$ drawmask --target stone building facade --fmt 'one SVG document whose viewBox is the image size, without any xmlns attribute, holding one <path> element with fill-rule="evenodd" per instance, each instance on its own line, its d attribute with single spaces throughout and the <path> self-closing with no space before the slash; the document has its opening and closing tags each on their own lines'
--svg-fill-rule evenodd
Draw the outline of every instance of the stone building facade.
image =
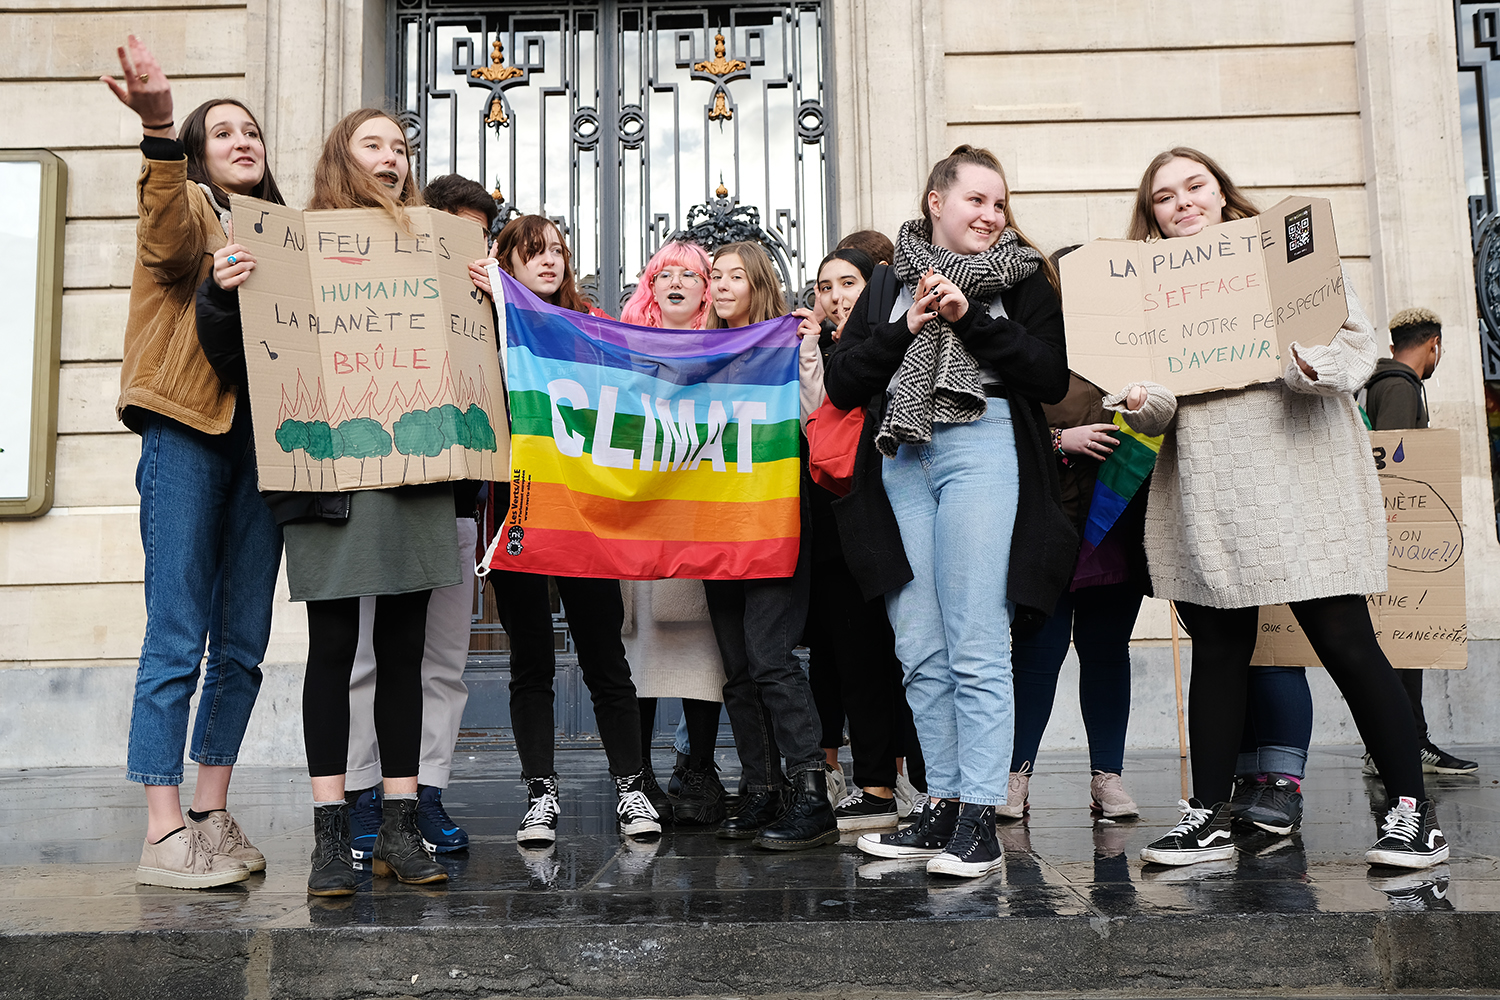
<svg viewBox="0 0 1500 1000">
<path fill-rule="evenodd" d="M 1429 386 L 1434 426 L 1457 428 L 1463 437 L 1470 669 L 1429 681 L 1429 712 L 1439 744 L 1486 741 L 1500 708 L 1492 673 L 1500 654 L 1500 547 L 1495 533 L 1461 134 L 1453 5 L 1442 0 L 1265 0 L 1247 5 L 1167 0 L 1128 5 L 1100 0 L 825 0 L 832 51 L 838 228 L 894 231 L 913 211 L 929 165 L 959 141 L 989 146 L 1007 166 L 1017 218 L 1044 249 L 1125 232 L 1131 194 L 1145 163 L 1162 148 L 1185 143 L 1213 153 L 1261 205 L 1295 192 L 1330 198 L 1348 274 L 1377 325 L 1405 305 L 1426 304 L 1447 321 L 1443 365 Z M 88 0 L 17 0 L 0 13 L 0 36 L 11 65 L 0 84 L 9 147 L 46 147 L 69 167 L 55 501 L 44 517 L 0 522 L 0 766 L 122 762 L 131 683 L 144 624 L 134 471 L 139 441 L 114 419 L 134 241 L 137 122 L 95 78 L 118 69 L 114 48 L 132 31 L 147 41 L 174 80 L 178 117 L 212 95 L 244 98 L 262 118 L 273 167 L 290 204 L 305 203 L 320 140 L 342 113 L 387 99 L 387 41 L 396 0 L 141 0 L 103 10 Z M 301 607 L 286 603 L 283 580 L 261 706 L 252 724 L 247 762 L 300 760 L 297 703 L 306 633 Z M 1151 601 L 1139 626 L 1133 745 L 1169 745 L 1176 741 L 1165 606 Z M 1358 741 L 1330 685 L 1319 676 L 1316 742 Z M 1048 741 L 1057 747 L 1082 743 L 1076 706 L 1063 696 Z M 634 637 L 634 656 L 653 656 L 649 628 Z"/>
</svg>

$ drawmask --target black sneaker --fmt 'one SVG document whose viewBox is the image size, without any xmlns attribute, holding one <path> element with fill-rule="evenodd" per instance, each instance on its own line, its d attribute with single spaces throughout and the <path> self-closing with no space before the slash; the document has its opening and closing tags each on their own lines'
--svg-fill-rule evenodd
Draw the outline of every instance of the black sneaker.
<svg viewBox="0 0 1500 1000">
<path fill-rule="evenodd" d="M 1303 796 L 1299 789 L 1287 778 L 1279 777 L 1263 784 L 1254 800 L 1242 813 L 1242 820 L 1266 832 L 1283 835 L 1289 834 L 1299 828 L 1303 812 Z"/>
<path fill-rule="evenodd" d="M 560 812 L 557 777 L 554 773 L 546 777 L 524 779 L 528 795 L 528 810 L 521 822 L 516 837 L 517 843 L 555 843 L 557 823 Z"/>
<path fill-rule="evenodd" d="M 612 776 L 618 792 L 617 813 L 617 824 L 620 834 L 630 837 L 660 834 L 662 829 L 659 817 L 644 789 L 646 776 L 649 772 L 644 768 L 632 776 Z"/>
<path fill-rule="evenodd" d="M 1391 805 L 1382 824 L 1382 835 L 1366 854 L 1367 863 L 1415 869 L 1425 868 L 1447 860 L 1450 848 L 1436 822 L 1433 803 L 1430 799 L 1417 804 L 1413 798 L 1402 796 Z"/>
<path fill-rule="evenodd" d="M 681 794 L 682 784 L 690 765 L 690 756 L 677 750 L 675 757 L 675 762 L 666 788 L 667 796 L 675 797 Z"/>
<path fill-rule="evenodd" d="M 889 858 L 931 858 L 941 854 L 954 833 L 959 815 L 959 802 L 940 800 L 934 804 L 930 798 L 926 800 L 917 821 L 898 832 L 881 834 L 864 834 L 858 839 L 857 848 L 866 854 Z"/>
<path fill-rule="evenodd" d="M 1152 863 L 1177 866 L 1198 862 L 1226 860 L 1235 857 L 1235 847 L 1232 839 L 1228 802 L 1221 802 L 1206 808 L 1196 798 L 1178 801 L 1184 814 L 1182 820 L 1165 836 L 1145 847 L 1141 853 L 1141 860 Z"/>
<path fill-rule="evenodd" d="M 761 830 L 777 821 L 787 809 L 790 791 L 783 786 L 770 791 L 747 791 L 742 794 L 736 807 L 721 823 L 715 835 L 720 839 L 739 840 L 751 840 L 758 836 Z"/>
<path fill-rule="evenodd" d="M 448 853 L 466 849 L 469 845 L 469 838 L 466 832 L 448 816 L 442 802 L 443 789 L 435 786 L 419 786 L 417 820 L 418 829 L 427 850 L 434 853 Z"/>
<path fill-rule="evenodd" d="M 879 797 L 868 793 L 858 786 L 853 792 L 841 800 L 834 811 L 840 831 L 893 828 L 897 825 L 898 820 L 896 799 Z"/>
<path fill-rule="evenodd" d="M 1478 762 L 1461 759 L 1438 747 L 1429 740 L 1421 747 L 1419 754 L 1424 772 L 1450 775 L 1474 773 L 1478 767 Z"/>
<path fill-rule="evenodd" d="M 644 767 L 644 779 L 642 789 L 656 812 L 661 825 L 667 825 L 672 819 L 672 806 L 669 795 L 660 786 L 651 765 L 648 761 Z"/>
<path fill-rule="evenodd" d="M 1003 864 L 1003 852 L 996 833 L 994 807 L 988 805 L 962 804 L 954 833 L 942 852 L 927 862 L 927 871 L 931 874 L 942 874 L 968 878 L 987 876 Z"/>
<path fill-rule="evenodd" d="M 1250 821 L 1245 818 L 1244 813 L 1255 804 L 1265 783 L 1263 775 L 1235 775 L 1229 805 L 1231 821 L 1237 824 L 1248 825 Z"/>
<path fill-rule="evenodd" d="M 383 800 L 381 786 L 377 785 L 358 794 L 349 806 L 348 815 L 350 853 L 354 869 L 369 871 L 375 843 L 383 820 Z"/>
<path fill-rule="evenodd" d="M 698 826 L 717 825 L 727 817 L 726 792 L 719 778 L 717 765 L 710 762 L 704 769 L 689 768 L 683 775 L 679 792 L 674 796 L 672 808 L 676 823 Z"/>
</svg>

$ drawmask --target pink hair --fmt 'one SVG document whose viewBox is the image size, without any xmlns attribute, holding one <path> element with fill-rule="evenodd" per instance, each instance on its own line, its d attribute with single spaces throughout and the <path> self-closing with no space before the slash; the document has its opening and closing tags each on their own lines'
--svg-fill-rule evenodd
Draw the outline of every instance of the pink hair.
<svg viewBox="0 0 1500 1000">
<path fill-rule="evenodd" d="M 672 241 L 663 245 L 648 262 L 631 297 L 622 309 L 621 321 L 635 325 L 661 327 L 661 311 L 654 295 L 654 282 L 657 275 L 668 267 L 680 267 L 696 271 L 704 280 L 703 299 L 693 318 L 692 329 L 703 329 L 711 301 L 706 279 L 712 266 L 704 249 L 696 243 L 685 241 Z"/>
</svg>

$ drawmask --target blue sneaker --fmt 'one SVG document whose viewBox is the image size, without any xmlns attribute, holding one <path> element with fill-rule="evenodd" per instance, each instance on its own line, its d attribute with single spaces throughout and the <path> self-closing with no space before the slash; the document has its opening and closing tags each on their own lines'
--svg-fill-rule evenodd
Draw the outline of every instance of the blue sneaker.
<svg viewBox="0 0 1500 1000">
<path fill-rule="evenodd" d="M 469 838 L 466 832 L 447 815 L 441 800 L 443 788 L 425 785 L 419 787 L 417 824 L 419 832 L 428 850 L 435 853 L 448 853 L 466 849 L 469 845 Z"/>
<path fill-rule="evenodd" d="M 383 814 L 381 787 L 378 785 L 361 793 L 349 806 L 350 849 L 353 865 L 357 870 L 366 871 L 370 870 L 376 839 L 382 824 Z"/>
</svg>

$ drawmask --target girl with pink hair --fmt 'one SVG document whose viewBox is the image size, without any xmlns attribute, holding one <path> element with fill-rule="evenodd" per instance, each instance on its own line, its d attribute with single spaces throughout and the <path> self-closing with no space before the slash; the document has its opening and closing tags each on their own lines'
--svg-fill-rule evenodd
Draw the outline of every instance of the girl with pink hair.
<svg viewBox="0 0 1500 1000">
<path fill-rule="evenodd" d="M 707 253 L 698 244 L 686 241 L 671 241 L 662 246 L 652 257 L 643 271 L 635 291 L 622 310 L 621 320 L 629 324 L 667 329 L 704 329 L 711 302 L 706 292 L 710 263 Z"/>
</svg>

